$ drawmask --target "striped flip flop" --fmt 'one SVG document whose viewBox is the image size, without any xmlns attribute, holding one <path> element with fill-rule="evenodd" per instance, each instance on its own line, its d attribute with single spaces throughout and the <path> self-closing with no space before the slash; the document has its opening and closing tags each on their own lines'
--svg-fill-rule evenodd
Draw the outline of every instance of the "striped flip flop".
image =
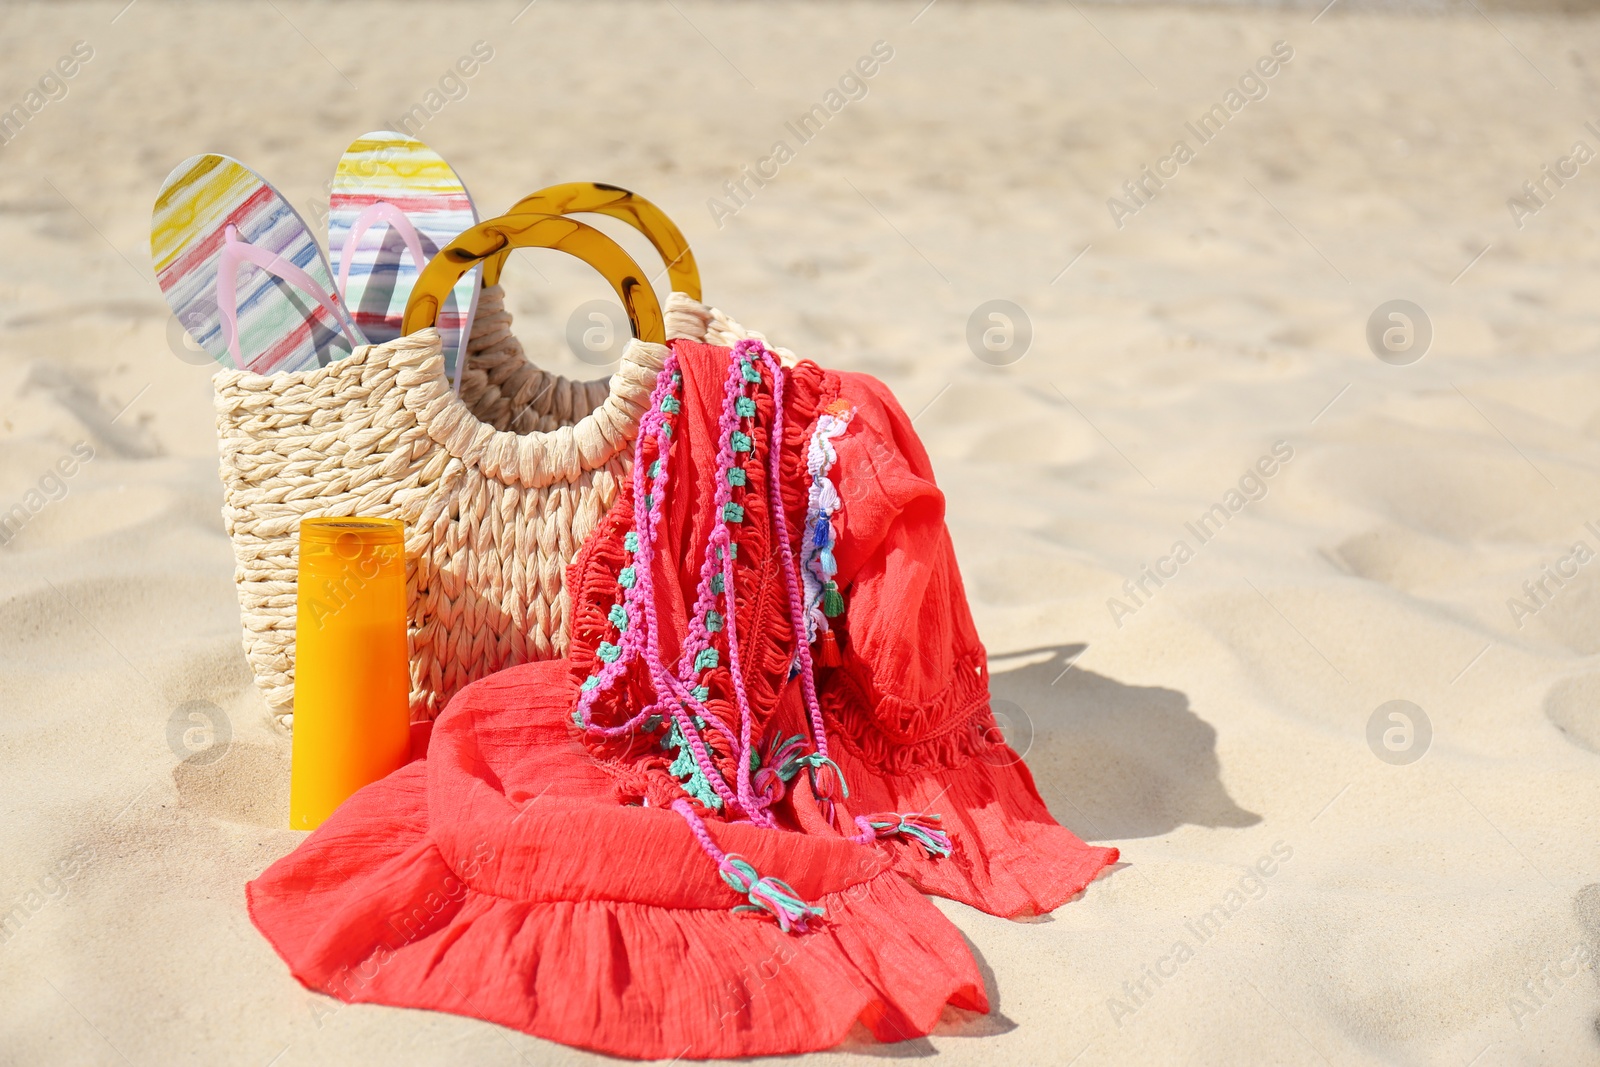
<svg viewBox="0 0 1600 1067">
<path fill-rule="evenodd" d="M 328 245 L 340 292 L 362 331 L 375 344 L 401 337 L 403 316 L 413 288 L 429 258 L 479 221 L 466 187 L 445 161 L 420 141 L 399 133 L 379 130 L 355 139 L 339 162 L 329 202 Z M 457 281 L 436 323 L 442 336 L 447 379 L 459 389 L 459 371 L 479 292 L 478 269 Z"/>
<path fill-rule="evenodd" d="M 196 342 L 221 365 L 263 374 L 311 369 L 341 358 L 366 341 L 338 299 L 326 261 L 304 220 L 273 187 L 248 167 L 225 155 L 208 154 L 191 157 L 174 169 L 163 184 L 152 212 L 151 249 L 156 278 L 172 310 Z"/>
</svg>

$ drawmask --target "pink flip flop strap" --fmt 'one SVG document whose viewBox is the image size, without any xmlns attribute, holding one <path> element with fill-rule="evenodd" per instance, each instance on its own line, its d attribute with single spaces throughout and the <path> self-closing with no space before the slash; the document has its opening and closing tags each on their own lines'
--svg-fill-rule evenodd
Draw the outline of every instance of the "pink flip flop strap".
<svg viewBox="0 0 1600 1067">
<path fill-rule="evenodd" d="M 362 210 L 355 220 L 342 247 L 337 288 L 342 297 L 346 292 L 351 263 L 361 238 L 370 227 L 379 222 L 386 223 L 402 237 L 420 273 L 427 266 L 427 258 L 423 251 L 419 234 L 416 228 L 399 208 L 385 201 L 377 201 Z"/>
<path fill-rule="evenodd" d="M 237 274 L 240 262 L 248 262 L 303 291 L 333 316 L 354 346 L 364 343 L 359 332 L 336 296 L 330 295 L 308 274 L 296 265 L 280 256 L 242 240 L 235 225 L 230 224 L 225 228 L 224 243 L 217 260 L 217 302 L 222 329 L 228 339 L 229 349 L 236 366 L 243 363 L 238 330 Z"/>
</svg>

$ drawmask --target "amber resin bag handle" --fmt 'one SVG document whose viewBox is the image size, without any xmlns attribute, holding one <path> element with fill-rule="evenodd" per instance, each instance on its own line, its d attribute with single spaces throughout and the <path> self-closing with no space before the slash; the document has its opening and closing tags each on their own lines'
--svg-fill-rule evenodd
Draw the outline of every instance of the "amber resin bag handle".
<svg viewBox="0 0 1600 1067">
<path fill-rule="evenodd" d="M 417 280 L 403 316 L 403 333 L 408 335 L 436 323 L 440 308 L 459 278 L 479 263 L 484 263 L 486 281 L 492 265 L 497 273 L 512 250 L 519 248 L 553 248 L 569 253 L 594 267 L 610 282 L 626 310 L 634 336 L 643 342 L 666 343 L 664 320 L 658 299 L 636 262 L 616 242 L 592 227 L 572 219 L 545 213 L 521 212 L 490 219 L 463 232 L 431 259 Z"/>
<path fill-rule="evenodd" d="M 627 223 L 647 238 L 666 264 L 671 290 L 685 293 L 696 301 L 701 300 L 702 290 L 696 261 L 682 232 L 659 207 L 643 197 L 622 188 L 601 183 L 571 182 L 548 187 L 521 199 L 507 214 L 537 213 L 563 216 L 578 213 L 604 214 Z M 497 284 L 510 250 L 485 263 L 482 282 L 485 287 Z"/>
</svg>

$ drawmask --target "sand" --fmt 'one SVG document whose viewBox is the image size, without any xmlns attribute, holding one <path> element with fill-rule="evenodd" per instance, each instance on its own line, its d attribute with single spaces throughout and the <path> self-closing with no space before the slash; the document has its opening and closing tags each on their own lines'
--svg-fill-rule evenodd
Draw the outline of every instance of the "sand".
<svg viewBox="0 0 1600 1067">
<path fill-rule="evenodd" d="M 175 342 L 147 264 L 148 205 L 167 170 L 195 151 L 228 151 L 266 172 L 309 214 L 347 140 L 422 105 L 421 136 L 454 162 L 490 213 L 554 180 L 610 180 L 657 199 L 689 233 L 712 301 L 806 356 L 888 380 L 934 455 L 972 604 L 994 661 L 994 696 L 1056 816 L 1087 839 L 1119 845 L 1126 864 L 1049 918 L 1019 925 L 941 902 L 982 960 L 996 1008 L 988 1018 L 950 1014 L 931 1038 L 885 1047 L 856 1034 L 830 1062 L 933 1056 L 954 1063 L 1576 1064 L 1600 1060 L 1600 430 L 1594 303 L 1600 163 L 1571 161 L 1575 141 L 1600 150 L 1599 21 L 1462 3 L 1442 17 L 1301 6 L 1283 10 L 895 4 L 798 6 L 479 4 L 181 6 L 0 6 L 0 106 L 16 104 L 80 40 L 93 53 L 0 151 L 0 508 L 23 504 L 27 519 L 0 550 L 0 911 L 0 1060 L 10 1063 L 570 1063 L 598 1058 L 462 1017 L 336 1003 L 301 989 L 245 917 L 242 885 L 299 840 L 285 828 L 289 741 L 255 693 L 243 657 L 220 505 L 208 370 Z M 592 375 L 560 342 L 570 309 L 606 291 L 580 264 L 522 253 L 506 276 L 522 339 L 541 362 Z M 1368 348 L 1368 316 L 1396 298 L 1424 308 L 1433 338 L 1421 361 L 1394 366 Z M 893 56 L 807 144 L 786 130 L 881 39 Z M 1032 344 L 978 359 L 968 341 L 969 316 L 995 298 L 1026 309 Z M 1206 144 L 1186 130 L 1282 40 L 1291 56 Z M 723 189 L 783 138 L 794 156 L 737 205 Z M 427 95 L 480 39 L 494 57 L 434 110 Z M 1170 175 L 1143 205 L 1122 190 L 1147 164 Z"/>
</svg>

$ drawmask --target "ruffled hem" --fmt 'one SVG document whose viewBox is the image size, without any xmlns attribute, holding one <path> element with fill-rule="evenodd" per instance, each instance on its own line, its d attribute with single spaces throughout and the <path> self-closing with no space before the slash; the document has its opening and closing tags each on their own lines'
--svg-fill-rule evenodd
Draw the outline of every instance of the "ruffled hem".
<svg viewBox="0 0 1600 1067">
<path fill-rule="evenodd" d="M 444 1011 L 481 1018 L 562 1043 L 635 1058 L 708 1058 L 803 1052 L 833 1047 L 858 1020 L 882 1041 L 902 1040 L 930 1033 L 946 1004 L 981 1012 L 989 1010 L 981 976 L 958 930 L 889 868 L 817 899 L 827 916 L 803 936 L 786 935 L 766 919 L 721 908 L 670 908 L 619 900 L 518 900 L 474 888 L 474 872 L 448 861 L 423 826 L 427 765 L 421 761 L 362 791 L 304 844 L 246 887 L 251 918 L 303 985 L 350 1003 L 367 1002 Z M 497 858 L 487 846 L 477 856 L 486 865 Z M 698 854 L 684 856 L 685 865 L 707 862 Z"/>
<path fill-rule="evenodd" d="M 1002 918 L 1023 918 L 1050 912 L 1074 897 L 1120 857 L 1117 848 L 1088 845 L 1050 816 L 1021 757 L 1002 743 L 956 767 L 925 768 L 897 775 L 883 774 L 835 738 L 834 755 L 850 788 L 849 807 L 856 815 L 883 812 L 940 814 L 940 827 L 951 837 L 952 851 L 948 857 L 930 857 L 912 842 L 898 842 L 888 847 L 894 869 L 922 892 L 953 899 Z"/>
</svg>

